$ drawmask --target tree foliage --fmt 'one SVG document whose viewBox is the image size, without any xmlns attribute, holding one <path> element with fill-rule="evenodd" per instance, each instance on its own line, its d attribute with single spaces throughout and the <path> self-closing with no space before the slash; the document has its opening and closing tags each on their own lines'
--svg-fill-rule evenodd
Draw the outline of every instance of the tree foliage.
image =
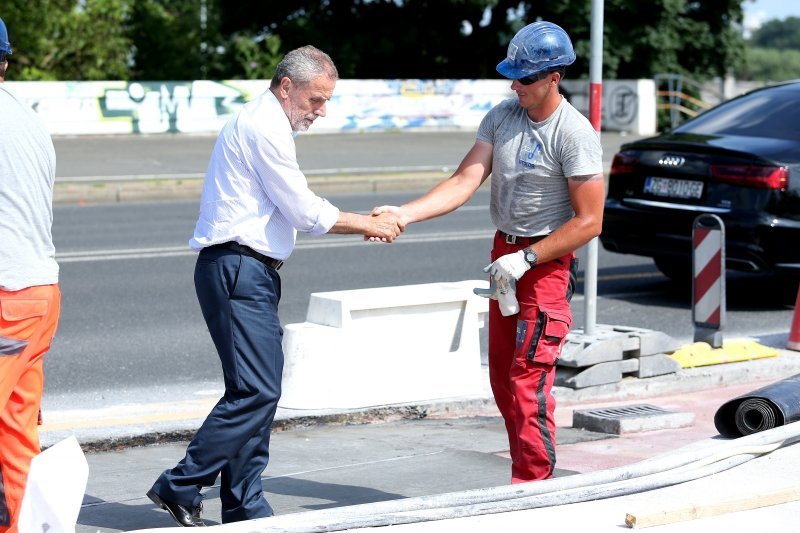
<svg viewBox="0 0 800 533">
<path fill-rule="evenodd" d="M 285 2 L 235 2 L 219 0 L 4 0 L 0 14 L 8 23 L 19 69 L 16 79 L 124 79 L 151 80 L 269 78 L 278 60 L 291 49 L 312 43 L 332 55 L 343 78 L 420 79 L 468 78 L 497 78 L 495 67 L 505 55 L 508 41 L 523 25 L 541 18 L 562 25 L 573 39 L 578 59 L 567 75 L 578 78 L 589 76 L 591 0 L 567 0 L 547 3 L 528 0 L 301 0 Z M 603 78 L 648 78 L 657 73 L 675 72 L 699 78 L 723 75 L 743 57 L 741 0 L 718 0 L 709 3 L 692 0 L 605 0 L 603 62 Z"/>
<path fill-rule="evenodd" d="M 781 20 L 776 19 L 770 20 L 765 23 L 753 33 L 746 43 L 746 50 L 745 61 L 736 67 L 735 74 L 736 79 L 774 82 L 795 79 L 800 79 L 800 17 L 789 17 Z"/>
<path fill-rule="evenodd" d="M 754 80 L 776 82 L 796 79 L 800 79 L 800 50 L 790 49 L 785 50 L 773 48 L 757 48 L 749 47 L 746 52 L 746 61 L 735 73 L 737 79 L 744 80 Z"/>
<path fill-rule="evenodd" d="M 758 48 L 768 48 L 782 50 L 800 50 L 800 18 L 796 17 L 790 17 L 780 20 L 776 19 L 770 20 L 765 23 L 752 34 L 748 44 L 753 47 Z"/>
<path fill-rule="evenodd" d="M 659 73 L 677 73 L 700 79 L 725 75 L 732 66 L 741 62 L 744 50 L 740 29 L 743 18 L 741 0 L 718 0 L 714 2 L 697 2 L 689 0 L 652 0 L 646 3 L 626 0 L 606 0 L 605 5 L 604 64 L 604 77 L 628 79 L 647 78 Z"/>
<path fill-rule="evenodd" d="M 9 77 L 14 79 L 47 80 L 65 79 L 70 80 L 124 79 L 128 72 L 127 62 L 130 50 L 130 42 L 125 34 L 125 24 L 129 11 L 130 0 L 4 0 L 0 14 L 7 26 L 14 53 L 11 59 L 12 67 Z"/>
</svg>

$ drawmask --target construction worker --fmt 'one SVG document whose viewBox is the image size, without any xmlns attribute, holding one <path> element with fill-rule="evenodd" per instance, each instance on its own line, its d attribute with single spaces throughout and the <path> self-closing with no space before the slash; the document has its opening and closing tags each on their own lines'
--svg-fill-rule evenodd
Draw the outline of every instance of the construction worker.
<svg viewBox="0 0 800 533">
<path fill-rule="evenodd" d="M 6 25 L 0 18 L 0 533 L 17 531 L 16 524 L 32 458 L 40 452 L 37 428 L 43 388 L 43 356 L 49 349 L 57 326 L 60 310 L 59 271 L 52 239 L 52 196 L 55 174 L 56 158 L 52 140 L 43 123 L 28 105 L 3 84 L 11 51 Z"/>
<path fill-rule="evenodd" d="M 512 465 L 511 480 L 515 483 L 550 478 L 555 468 L 555 402 L 551 392 L 555 376 L 555 365 L 572 322 L 570 304 L 577 265 L 574 252 L 601 232 L 605 193 L 600 138 L 588 121 L 559 93 L 559 84 L 575 55 L 569 35 L 560 27 L 548 22 L 536 22 L 521 29 L 508 44 L 507 57 L 496 66 L 499 73 L 512 80 L 511 88 L 518 97 L 501 102 L 487 113 L 479 127 L 476 141 L 453 175 L 423 196 L 400 207 L 384 206 L 374 209 L 372 213 L 395 212 L 407 224 L 446 214 L 462 206 L 491 174 L 491 218 L 497 229 L 488 272 L 494 285 L 501 289 L 516 287 L 516 302 L 505 301 L 500 290 L 491 295 L 489 322 L 489 366 L 491 387 L 508 432 Z"/>
</svg>

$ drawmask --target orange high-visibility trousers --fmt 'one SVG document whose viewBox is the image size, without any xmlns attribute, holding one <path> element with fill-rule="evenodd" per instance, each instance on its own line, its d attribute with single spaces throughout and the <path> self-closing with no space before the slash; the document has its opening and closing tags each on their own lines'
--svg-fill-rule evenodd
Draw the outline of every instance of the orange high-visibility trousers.
<svg viewBox="0 0 800 533">
<path fill-rule="evenodd" d="M 43 356 L 49 349 L 56 330 L 60 312 L 60 292 L 58 284 L 32 287 L 13 292 L 0 290 L 0 476 L 0 533 L 13 533 L 17 532 L 16 523 L 32 458 L 40 452 L 38 433 L 38 417 L 41 404 L 43 385 Z"/>
</svg>

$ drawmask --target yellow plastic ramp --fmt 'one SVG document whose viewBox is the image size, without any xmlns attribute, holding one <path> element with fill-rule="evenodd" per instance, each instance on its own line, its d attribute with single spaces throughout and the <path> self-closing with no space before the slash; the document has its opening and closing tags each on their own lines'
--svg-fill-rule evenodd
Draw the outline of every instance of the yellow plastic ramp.
<svg viewBox="0 0 800 533">
<path fill-rule="evenodd" d="M 724 341 L 721 348 L 713 348 L 708 343 L 698 342 L 683 346 L 669 356 L 678 362 L 682 368 L 687 368 L 725 363 L 745 361 L 754 359 L 779 356 L 779 352 L 777 349 L 761 345 L 751 340 L 734 340 L 730 341 Z"/>
</svg>

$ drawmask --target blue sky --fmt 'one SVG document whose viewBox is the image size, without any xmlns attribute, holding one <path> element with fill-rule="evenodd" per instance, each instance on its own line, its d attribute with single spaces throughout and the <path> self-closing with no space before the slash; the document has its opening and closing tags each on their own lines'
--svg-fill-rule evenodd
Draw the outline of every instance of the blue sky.
<svg viewBox="0 0 800 533">
<path fill-rule="evenodd" d="M 784 19 L 791 16 L 800 17 L 800 2 L 796 0 L 744 0 L 742 5 L 745 15 L 744 27 L 746 31 L 752 31 L 768 20 L 773 19 Z"/>
</svg>

